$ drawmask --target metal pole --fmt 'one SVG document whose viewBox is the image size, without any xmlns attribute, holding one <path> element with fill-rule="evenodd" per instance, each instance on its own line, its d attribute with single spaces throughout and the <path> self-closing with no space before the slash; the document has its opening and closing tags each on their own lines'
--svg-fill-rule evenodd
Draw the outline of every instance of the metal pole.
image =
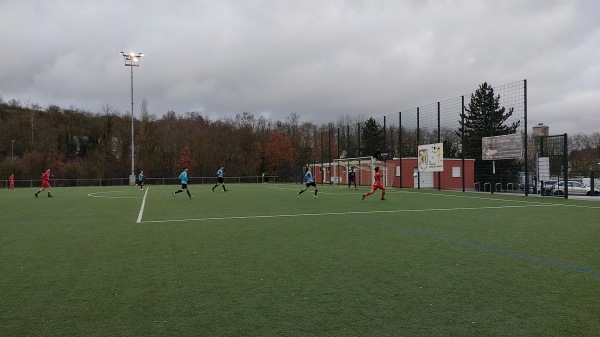
<svg viewBox="0 0 600 337">
<path fill-rule="evenodd" d="M 125 54 L 124 52 L 120 52 L 120 55 L 124 57 L 125 65 L 130 67 L 131 89 L 131 146 L 131 173 L 129 179 L 132 186 L 135 182 L 135 156 L 134 123 L 134 96 L 133 73 L 133 67 L 139 66 L 139 59 L 145 55 L 141 53 L 136 54 L 132 52 L 133 53 Z"/>
<path fill-rule="evenodd" d="M 465 110 L 464 101 L 464 96 L 465 95 L 461 96 L 461 131 L 461 156 L 462 174 L 461 172 L 462 178 L 462 192 L 465 192 L 465 155 L 464 151 L 465 147 L 465 129 L 464 122 L 465 124 L 464 117 L 465 119 L 464 108 Z"/>
<path fill-rule="evenodd" d="M 323 163 L 324 159 L 323 150 L 323 132 L 321 129 L 320 134 L 320 140 L 321 138 L 320 144 L 321 160 L 320 164 L 321 170 L 321 184 L 323 184 L 324 180 L 324 176 Z"/>
<path fill-rule="evenodd" d="M 385 148 L 381 149 L 381 150 L 385 151 L 387 148 L 387 135 L 386 116 L 384 116 L 383 129 L 384 140 L 383 147 Z"/>
<path fill-rule="evenodd" d="M 527 147 L 528 142 L 528 138 L 527 107 L 527 82 L 526 78 L 523 82 L 524 88 L 523 98 L 524 106 L 524 138 L 525 136 L 524 143 L 524 157 L 525 167 L 524 169 L 525 173 L 525 177 L 528 177 L 529 173 L 528 152 L 528 145 Z M 527 187 L 525 190 L 525 196 L 528 196 L 529 192 Z"/>
<path fill-rule="evenodd" d="M 135 182 L 134 161 L 135 161 L 134 156 L 134 103 L 133 98 L 134 100 L 133 92 L 134 94 L 133 83 L 133 65 L 130 66 L 131 74 L 131 167 L 130 184 L 134 183 Z"/>
<path fill-rule="evenodd" d="M 418 106 L 417 109 L 417 141 L 416 139 L 417 155 L 418 153 L 418 147 L 420 143 L 420 110 Z M 417 188 L 420 189 L 420 173 L 418 169 L 417 171 L 417 178 L 418 180 L 417 184 Z M 418 164 L 418 160 L 417 158 L 417 162 Z M 418 154 L 417 157 L 418 159 Z"/>
<path fill-rule="evenodd" d="M 563 170 L 564 192 L 564 198 L 568 200 L 568 193 L 569 195 L 568 186 L 568 136 L 566 132 L 563 136 Z"/>
<path fill-rule="evenodd" d="M 398 145 L 399 143 L 398 149 L 399 153 L 400 179 L 400 188 L 404 187 L 403 186 L 403 169 L 402 171 L 403 162 L 402 157 L 403 159 L 403 152 L 402 131 L 402 112 L 398 112 L 399 118 L 399 126 Z"/>
<path fill-rule="evenodd" d="M 357 123 L 357 152 L 355 156 L 358 157 L 361 155 L 362 155 L 361 146 L 361 140 L 360 127 L 360 123 Z"/>
<path fill-rule="evenodd" d="M 11 160 L 14 160 L 14 144 L 15 140 L 13 140 L 15 139 L 11 140 Z"/>
<path fill-rule="evenodd" d="M 346 133 L 347 137 L 347 158 L 351 157 L 350 153 L 350 127 L 348 124 L 346 128 L 347 129 Z"/>
<path fill-rule="evenodd" d="M 440 102 L 437 102 L 437 139 L 438 143 L 441 143 L 441 133 L 440 110 Z M 437 172 L 438 180 L 438 190 L 441 190 L 441 172 Z"/>
<path fill-rule="evenodd" d="M 337 149 L 336 154 L 337 152 L 337 158 L 340 158 L 340 128 L 337 128 Z"/>
</svg>

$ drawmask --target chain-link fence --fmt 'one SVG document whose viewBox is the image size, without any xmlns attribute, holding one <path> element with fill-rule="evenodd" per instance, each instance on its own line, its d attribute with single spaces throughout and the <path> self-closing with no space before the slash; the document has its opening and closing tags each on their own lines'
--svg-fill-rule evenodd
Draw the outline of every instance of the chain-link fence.
<svg viewBox="0 0 600 337">
<path fill-rule="evenodd" d="M 456 189 L 457 185 L 464 190 L 473 190 L 491 192 L 530 192 L 530 183 L 524 177 L 530 176 L 529 166 L 526 162 L 528 147 L 523 145 L 522 155 L 518 158 L 489 161 L 482 159 L 482 138 L 487 137 L 519 133 L 523 135 L 523 144 L 529 144 L 527 129 L 527 82 L 525 80 L 493 87 L 485 82 L 473 93 L 397 112 L 389 115 L 374 117 L 354 125 L 344 125 L 331 132 L 338 137 L 335 139 L 339 156 L 334 158 L 348 158 L 374 155 L 377 150 L 394 153 L 392 170 L 399 179 L 394 180 L 397 187 L 429 187 L 441 189 Z M 412 182 L 414 170 L 417 166 L 416 160 L 418 145 L 443 143 L 444 172 L 428 173 L 419 173 L 418 185 Z M 331 163 L 330 158 L 322 158 L 323 163 Z M 465 160 L 472 161 L 474 165 L 465 165 Z M 386 162 L 388 170 L 391 161 Z"/>
</svg>

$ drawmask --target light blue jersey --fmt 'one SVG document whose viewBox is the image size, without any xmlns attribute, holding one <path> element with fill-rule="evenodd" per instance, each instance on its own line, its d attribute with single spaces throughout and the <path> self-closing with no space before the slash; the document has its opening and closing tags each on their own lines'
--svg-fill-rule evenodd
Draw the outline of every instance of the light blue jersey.
<svg viewBox="0 0 600 337">
<path fill-rule="evenodd" d="M 138 181 L 142 181 L 144 178 L 144 177 L 143 173 L 139 173 L 138 177 Z"/>
<path fill-rule="evenodd" d="M 217 177 L 222 178 L 223 178 L 223 170 L 221 169 L 219 169 L 216 174 L 217 174 Z"/>
<path fill-rule="evenodd" d="M 312 183 L 314 181 L 313 178 L 312 174 L 310 170 L 308 170 L 305 174 L 304 179 L 306 183 Z"/>
<path fill-rule="evenodd" d="M 188 176 L 186 171 L 185 171 L 181 172 L 181 173 L 178 178 L 181 182 L 181 184 L 187 184 L 188 182 Z"/>
</svg>

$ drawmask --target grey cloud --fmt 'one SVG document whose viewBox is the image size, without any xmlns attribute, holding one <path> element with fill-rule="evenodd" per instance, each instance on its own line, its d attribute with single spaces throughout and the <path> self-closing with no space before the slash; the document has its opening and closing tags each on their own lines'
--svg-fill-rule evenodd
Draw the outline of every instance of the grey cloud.
<svg viewBox="0 0 600 337">
<path fill-rule="evenodd" d="M 600 5 L 597 1 L 444 1 L 243 1 L 179 1 L 176 5 L 160 1 L 16 1 L 0 1 L 0 20 L 21 29 L 1 30 L 0 36 L 6 56 L 0 66 L 0 94 L 5 99 L 27 100 L 43 106 L 54 104 L 77 107 L 96 112 L 106 105 L 129 111 L 129 72 L 118 52 L 137 51 L 147 55 L 133 72 L 137 114 L 142 98 L 146 98 L 151 112 L 159 115 L 171 110 L 178 112 L 198 111 L 217 118 L 245 111 L 282 120 L 291 112 L 299 113 L 304 121 L 319 123 L 334 122 L 344 115 L 363 114 L 376 117 L 472 92 L 484 80 L 495 86 L 528 78 L 530 124 L 544 122 L 557 132 L 598 132 L 598 112 L 592 103 L 594 97 L 600 97 L 597 57 L 600 47 L 600 32 L 596 20 Z"/>
</svg>

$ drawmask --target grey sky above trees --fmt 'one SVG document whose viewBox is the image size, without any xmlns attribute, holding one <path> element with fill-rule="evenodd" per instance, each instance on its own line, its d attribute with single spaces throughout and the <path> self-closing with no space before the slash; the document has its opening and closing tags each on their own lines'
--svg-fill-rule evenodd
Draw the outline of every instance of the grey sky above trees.
<svg viewBox="0 0 600 337">
<path fill-rule="evenodd" d="M 52 104 L 97 112 L 108 106 L 125 113 L 130 110 L 130 73 L 118 52 L 144 52 L 141 67 L 134 69 L 135 114 L 139 115 L 142 99 L 146 97 L 150 113 L 160 116 L 170 110 L 180 114 L 194 110 L 214 119 L 233 116 L 243 110 L 280 121 L 294 111 L 305 121 L 320 123 L 334 122 L 342 115 L 380 116 L 474 92 L 483 81 L 493 86 L 528 79 L 529 126 L 542 122 L 550 127 L 551 133 L 589 133 L 600 131 L 600 113 L 597 102 L 600 95 L 600 24 L 600 0 L 469 1 L 383 0 L 346 1 L 296 0 L 210 0 L 152 1 L 0 0 L 0 41 L 2 52 L 0 67 L 0 96 L 6 101 L 13 99 L 42 108 Z"/>
</svg>

